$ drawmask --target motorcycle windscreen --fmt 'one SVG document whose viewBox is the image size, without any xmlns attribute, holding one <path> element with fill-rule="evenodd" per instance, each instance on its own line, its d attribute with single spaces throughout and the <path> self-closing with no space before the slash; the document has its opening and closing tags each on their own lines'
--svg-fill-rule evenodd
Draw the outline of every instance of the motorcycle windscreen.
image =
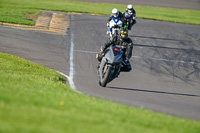
<svg viewBox="0 0 200 133">
<path fill-rule="evenodd" d="M 112 48 L 110 48 L 108 52 L 106 54 L 104 58 L 109 64 L 117 64 L 122 62 L 123 61 L 122 54 L 123 56 L 123 51 L 121 49 L 118 51 L 116 51 Z"/>
</svg>

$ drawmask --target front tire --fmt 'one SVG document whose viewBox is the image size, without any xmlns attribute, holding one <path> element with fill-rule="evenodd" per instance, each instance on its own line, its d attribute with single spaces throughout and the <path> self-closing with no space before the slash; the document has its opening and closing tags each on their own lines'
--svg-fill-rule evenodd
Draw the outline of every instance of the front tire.
<svg viewBox="0 0 200 133">
<path fill-rule="evenodd" d="M 111 67 L 107 67 L 107 69 L 104 75 L 103 76 L 102 80 L 100 81 L 99 79 L 99 85 L 103 87 L 107 87 L 106 86 L 109 81 L 109 79 L 111 71 Z"/>
</svg>

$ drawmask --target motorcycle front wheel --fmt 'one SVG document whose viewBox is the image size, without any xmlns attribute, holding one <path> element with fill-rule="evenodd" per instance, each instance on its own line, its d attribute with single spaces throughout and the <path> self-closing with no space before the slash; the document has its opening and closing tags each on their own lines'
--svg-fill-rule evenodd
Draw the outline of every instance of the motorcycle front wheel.
<svg viewBox="0 0 200 133">
<path fill-rule="evenodd" d="M 107 87 L 106 86 L 109 81 L 109 78 L 111 71 L 112 68 L 111 67 L 107 67 L 107 69 L 103 75 L 102 81 L 100 78 L 99 83 L 99 85 L 103 87 Z M 104 71 L 103 69 L 102 71 Z M 105 68 L 105 67 L 104 66 L 104 68 Z"/>
</svg>

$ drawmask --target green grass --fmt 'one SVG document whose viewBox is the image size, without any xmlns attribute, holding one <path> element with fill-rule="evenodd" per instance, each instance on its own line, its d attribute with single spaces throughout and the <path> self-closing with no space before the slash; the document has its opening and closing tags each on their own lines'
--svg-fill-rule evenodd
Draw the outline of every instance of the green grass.
<svg viewBox="0 0 200 133">
<path fill-rule="evenodd" d="M 19 24 L 34 25 L 35 23 L 34 21 L 26 18 L 26 14 L 32 13 L 38 16 L 41 10 L 51 10 L 67 12 L 78 12 L 82 13 L 103 14 L 110 14 L 112 9 L 116 7 L 117 8 L 122 12 L 126 9 L 126 5 L 112 4 L 98 3 L 76 2 L 78 1 L 56 0 L 0 0 L 0 22 L 16 23 Z M 180 9 L 162 8 L 152 7 L 138 6 L 133 7 L 136 9 L 138 19 L 139 18 L 152 19 L 156 20 L 167 21 L 183 23 L 200 25 L 200 10 L 188 10 Z"/>
<path fill-rule="evenodd" d="M 100 133 L 104 132 L 115 133 L 130 133 L 128 132 L 141 133 L 145 132 L 152 133 L 200 133 L 200 122 L 196 122 L 191 120 L 173 117 L 139 108 L 134 108 L 87 96 L 74 92 L 66 85 L 64 77 L 57 73 L 55 71 L 14 56 L 0 53 L 0 133 L 18 132 L 23 133 L 31 132 L 36 133 L 44 132 L 53 133 L 64 133 L 68 132 L 79 133 Z M 109 14 L 113 7 L 117 7 L 120 11 L 124 11 L 126 5 L 102 4 L 78 2 L 71 2 L 64 0 L 0 0 L 0 22 L 16 23 L 19 24 L 34 25 L 35 22 L 26 18 L 26 14 L 35 14 L 37 17 L 42 9 L 69 12 L 82 12 L 100 14 Z M 199 11 L 191 10 L 170 9 L 136 6 L 137 16 L 141 18 L 155 19 L 157 20 L 179 22 L 183 23 L 200 24 Z"/>
<path fill-rule="evenodd" d="M 41 133 L 39 132 L 48 133 L 101 133 L 105 132 L 112 133 L 176 133 L 199 133 L 200 129 L 200 123 L 192 120 L 173 117 L 139 108 L 134 108 L 91 97 L 72 91 L 67 85 L 64 77 L 53 70 L 47 68 L 30 62 L 20 58 L 11 55 L 0 53 L 0 133 Z"/>
</svg>

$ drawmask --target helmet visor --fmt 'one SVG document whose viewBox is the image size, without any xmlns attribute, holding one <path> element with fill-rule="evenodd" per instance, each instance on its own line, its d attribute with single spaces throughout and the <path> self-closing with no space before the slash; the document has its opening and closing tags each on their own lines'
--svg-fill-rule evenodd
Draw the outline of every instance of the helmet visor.
<svg viewBox="0 0 200 133">
<path fill-rule="evenodd" d="M 128 9 L 128 12 L 129 14 L 133 12 L 132 11 L 131 9 Z"/>
<path fill-rule="evenodd" d="M 117 17 L 117 13 L 113 13 L 113 16 L 116 17 Z"/>
<path fill-rule="evenodd" d="M 113 13 L 114 18 L 115 17 L 118 17 L 118 13 Z"/>
</svg>

